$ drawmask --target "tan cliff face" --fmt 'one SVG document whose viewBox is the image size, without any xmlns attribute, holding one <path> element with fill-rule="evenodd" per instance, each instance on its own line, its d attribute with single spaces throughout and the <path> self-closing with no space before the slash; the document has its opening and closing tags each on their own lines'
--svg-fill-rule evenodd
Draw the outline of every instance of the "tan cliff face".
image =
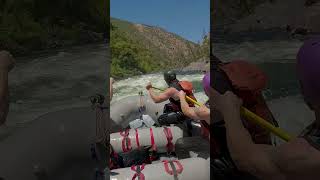
<svg viewBox="0 0 320 180">
<path fill-rule="evenodd" d="M 187 59 L 194 56 L 199 45 L 196 44 L 188 41 L 172 33 L 168 32 L 161 28 L 157 27 L 148 26 L 140 24 L 134 24 L 135 29 L 144 37 L 147 42 L 148 46 L 151 46 L 156 47 L 165 54 L 169 61 L 170 60 L 175 60 L 181 58 L 185 58 Z"/>
</svg>

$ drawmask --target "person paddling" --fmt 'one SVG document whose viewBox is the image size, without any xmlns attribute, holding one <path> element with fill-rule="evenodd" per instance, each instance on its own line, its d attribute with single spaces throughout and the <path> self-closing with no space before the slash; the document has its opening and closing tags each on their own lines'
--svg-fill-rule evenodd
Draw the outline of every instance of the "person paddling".
<svg viewBox="0 0 320 180">
<path fill-rule="evenodd" d="M 176 78 L 176 74 L 172 71 L 169 71 L 164 73 L 164 79 L 169 87 L 158 95 L 156 95 L 150 82 L 148 84 L 146 87 L 152 100 L 156 103 L 160 103 L 169 100 L 170 102 L 164 106 L 163 114 L 160 116 L 158 120 L 161 125 L 177 124 L 182 123 L 186 120 L 186 116 L 182 113 L 179 97 L 179 91 L 182 90 L 190 97 L 195 100 L 197 100 L 196 99 L 193 94 L 193 87 L 191 82 L 185 81 L 180 81 Z M 193 102 L 188 102 L 189 106 L 194 106 Z"/>
<path fill-rule="evenodd" d="M 260 145 L 253 142 L 248 132 L 244 127 L 241 121 L 240 114 L 240 108 L 243 103 L 241 99 L 231 91 L 227 91 L 222 95 L 212 87 L 210 90 L 210 98 L 214 99 L 213 104 L 215 109 L 222 113 L 225 121 L 228 145 L 232 158 L 239 170 L 249 173 L 260 179 L 265 180 L 273 179 L 274 180 L 298 180 L 303 179 L 308 180 L 320 178 L 320 93 L 320 82 L 318 78 L 320 77 L 320 37 L 316 37 L 304 42 L 297 55 L 297 72 L 301 87 L 302 94 L 306 103 L 315 115 L 315 121 L 309 126 L 296 138 L 288 142 L 276 147 L 269 145 Z"/>
</svg>

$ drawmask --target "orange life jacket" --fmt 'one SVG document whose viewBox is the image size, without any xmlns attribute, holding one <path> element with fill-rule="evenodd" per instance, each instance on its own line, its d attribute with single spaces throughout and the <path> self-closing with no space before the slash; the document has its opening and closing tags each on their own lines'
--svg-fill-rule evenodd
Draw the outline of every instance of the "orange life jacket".
<svg viewBox="0 0 320 180">
<path fill-rule="evenodd" d="M 186 96 L 188 96 L 192 99 L 196 101 L 197 100 L 194 95 L 193 93 L 194 87 L 193 89 L 193 84 L 191 82 L 187 81 L 179 81 L 179 84 L 184 92 L 186 93 Z M 194 107 L 194 103 L 190 102 L 191 101 L 187 101 L 189 105 L 189 106 Z"/>
<path fill-rule="evenodd" d="M 262 90 L 266 87 L 267 83 L 267 78 L 265 74 L 256 66 L 245 61 L 239 60 L 235 60 L 230 63 L 226 63 L 219 66 L 225 72 L 233 86 L 234 93 L 240 97 L 243 101 L 243 106 L 261 117 L 271 123 L 277 125 L 277 123 L 274 118 L 270 110 L 266 104 L 265 100 L 262 94 Z M 267 144 L 271 144 L 271 137 L 269 132 L 252 122 L 244 120 L 243 123 L 250 133 L 255 143 Z"/>
<path fill-rule="evenodd" d="M 170 87 L 177 89 L 178 91 L 183 90 L 186 94 L 188 96 L 196 101 L 196 99 L 193 93 L 193 86 L 191 82 L 187 81 L 175 81 L 170 84 Z M 170 101 L 170 105 L 173 110 L 173 111 L 177 112 L 178 111 L 182 111 L 181 108 L 180 100 L 176 100 L 172 98 L 170 98 L 169 101 Z M 187 101 L 190 107 L 194 107 L 195 106 L 192 102 L 188 101 Z"/>
</svg>

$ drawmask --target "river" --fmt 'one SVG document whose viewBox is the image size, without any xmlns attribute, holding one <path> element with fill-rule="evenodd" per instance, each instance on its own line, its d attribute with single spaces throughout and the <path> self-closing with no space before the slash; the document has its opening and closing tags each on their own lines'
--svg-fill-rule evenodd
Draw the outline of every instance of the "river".
<svg viewBox="0 0 320 180">
<path fill-rule="evenodd" d="M 134 95 L 138 95 L 139 91 L 142 91 L 147 96 L 147 92 L 145 88 L 148 82 L 151 82 L 153 86 L 164 89 L 167 87 L 165 80 L 164 82 L 163 74 L 161 73 L 157 73 L 153 74 L 150 74 L 139 76 L 128 78 L 114 83 L 114 96 L 112 101 L 116 101 L 125 97 Z M 199 102 L 204 102 L 208 100 L 206 96 L 203 91 L 201 82 L 204 75 L 203 74 L 195 73 L 190 73 L 188 74 L 177 74 L 177 79 L 189 81 L 193 83 L 195 95 Z"/>
<path fill-rule="evenodd" d="M 90 110 L 89 96 L 99 93 L 105 95 L 107 91 L 108 73 L 108 69 L 107 65 L 109 57 L 108 49 L 106 45 L 102 44 L 92 45 L 76 47 L 66 50 L 53 53 L 44 53 L 40 54 L 35 57 L 18 58 L 16 67 L 9 73 L 10 103 L 10 110 L 8 115 L 7 124 L 10 128 L 4 127 L 0 128 L 0 133 L 6 133 L 10 129 L 24 126 L 41 115 L 65 109 L 80 107 L 86 107 Z M 161 73 L 155 73 L 132 77 L 115 82 L 114 87 L 114 94 L 113 101 L 115 101 L 131 95 L 137 95 L 139 91 L 143 91 L 146 95 L 145 85 L 150 81 L 156 86 L 162 88 L 166 87 Z M 187 80 L 193 82 L 195 89 L 195 95 L 201 103 L 207 100 L 203 92 L 201 82 L 203 74 L 185 74 L 177 76 L 181 80 Z"/>
<path fill-rule="evenodd" d="M 105 94 L 107 87 L 108 67 L 107 67 L 109 56 L 108 49 L 105 44 L 95 44 L 70 48 L 66 50 L 61 50 L 57 52 L 41 53 L 32 57 L 17 58 L 17 66 L 9 73 L 10 107 L 7 122 L 8 127 L 13 127 L 22 126 L 32 121 L 41 115 L 51 112 L 68 108 L 83 107 L 90 106 L 89 96 L 98 93 Z M 3 126 L 0 133 L 6 131 Z"/>
<path fill-rule="evenodd" d="M 275 117 L 279 122 L 281 127 L 292 135 L 298 135 L 304 127 L 308 125 L 315 118 L 312 112 L 307 107 L 302 98 L 299 85 L 296 74 L 296 55 L 302 44 L 301 40 L 287 39 L 284 38 L 270 39 L 265 38 L 260 40 L 252 41 L 251 40 L 232 43 L 233 42 L 218 42 L 214 43 L 214 52 L 220 59 L 228 61 L 238 59 L 246 60 L 256 64 L 268 75 L 268 86 L 264 93 L 265 96 L 268 101 L 268 104 Z"/>
<path fill-rule="evenodd" d="M 108 50 L 105 45 L 100 44 L 72 48 L 68 50 L 49 54 L 44 54 L 36 58 L 23 58 L 17 59 L 17 65 L 10 74 L 9 78 L 10 94 L 10 111 L 8 117 L 8 126 L 13 126 L 22 125 L 28 122 L 43 114 L 67 108 L 89 106 L 89 101 L 88 97 L 96 93 L 106 94 L 108 68 L 107 65 L 109 57 Z M 296 54 L 302 42 L 298 40 L 288 39 L 249 41 L 243 41 L 234 43 L 226 42 L 218 42 L 214 43 L 214 53 L 223 60 L 242 59 L 255 63 L 267 73 L 269 79 L 267 88 L 264 93 L 270 107 L 275 116 L 280 122 L 280 126 L 292 134 L 296 135 L 315 118 L 305 104 L 300 94 L 299 85 L 297 81 L 295 69 Z M 139 91 L 143 91 L 146 95 L 145 85 L 150 81 L 155 86 L 162 88 L 166 87 L 161 73 L 156 73 L 132 77 L 115 82 L 114 87 L 115 91 L 113 101 L 132 95 L 137 95 Z M 204 102 L 208 99 L 204 94 L 201 85 L 203 74 L 186 74 L 177 76 L 179 80 L 187 80 L 193 82 L 195 89 L 195 95 L 200 102 Z"/>
</svg>

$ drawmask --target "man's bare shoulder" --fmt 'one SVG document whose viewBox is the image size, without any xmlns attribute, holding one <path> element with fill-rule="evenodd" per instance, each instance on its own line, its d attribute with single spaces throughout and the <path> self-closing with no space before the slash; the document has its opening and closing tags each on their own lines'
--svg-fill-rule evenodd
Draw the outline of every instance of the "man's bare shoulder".
<svg viewBox="0 0 320 180">
<path fill-rule="evenodd" d="M 169 89 L 168 87 L 166 91 L 170 91 L 179 92 L 176 88 L 173 87 L 169 87 Z"/>
<path fill-rule="evenodd" d="M 176 89 L 172 87 L 169 87 L 171 88 L 166 89 L 165 93 L 167 94 L 174 95 L 179 93 L 180 92 Z"/>
</svg>

